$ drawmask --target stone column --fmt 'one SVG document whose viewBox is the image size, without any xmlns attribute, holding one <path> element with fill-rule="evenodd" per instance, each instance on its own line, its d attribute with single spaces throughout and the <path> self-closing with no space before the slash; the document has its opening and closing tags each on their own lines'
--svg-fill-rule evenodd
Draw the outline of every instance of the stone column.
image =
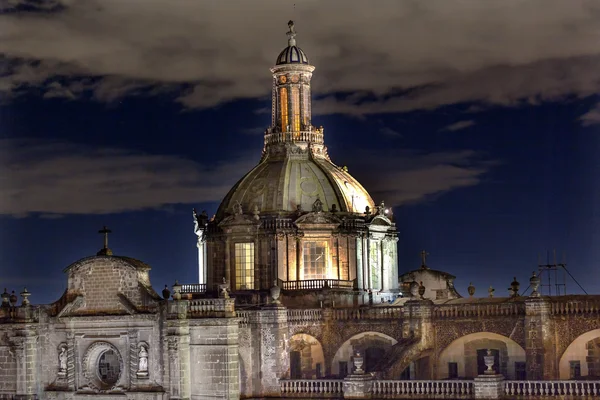
<svg viewBox="0 0 600 400">
<path fill-rule="evenodd" d="M 550 306 L 548 302 L 542 298 L 538 297 L 530 298 L 525 301 L 526 315 L 525 319 L 526 361 L 526 374 L 528 380 L 549 380 L 557 378 L 556 370 L 554 362 L 554 356 L 555 346 L 553 342 L 552 327 L 552 322 L 550 318 Z"/>
<path fill-rule="evenodd" d="M 287 320 L 287 309 L 279 305 L 271 305 L 261 309 L 258 313 L 258 320 L 260 331 L 261 377 L 261 382 L 262 389 L 261 396 L 266 397 L 279 397 L 281 393 L 278 379 L 287 378 L 289 374 L 288 325 Z"/>
<path fill-rule="evenodd" d="M 16 394 L 15 399 L 37 399 L 37 385 L 39 381 L 37 371 L 37 346 L 38 338 L 37 333 L 28 330 L 17 332 L 18 336 L 11 338 L 12 345 L 15 353 L 16 359 L 17 374 L 16 379 Z"/>
<path fill-rule="evenodd" d="M 167 343 L 169 378 L 169 398 L 174 399 L 190 399 L 191 395 L 190 380 L 190 346 L 189 325 L 186 318 L 187 310 L 187 302 L 181 301 L 176 301 L 169 304 L 169 315 L 178 319 L 171 319 L 167 321 Z"/>
</svg>

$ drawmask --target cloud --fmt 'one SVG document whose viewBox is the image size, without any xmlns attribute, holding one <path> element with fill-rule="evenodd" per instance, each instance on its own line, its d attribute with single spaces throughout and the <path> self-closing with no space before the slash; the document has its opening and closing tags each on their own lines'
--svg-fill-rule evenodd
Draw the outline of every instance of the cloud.
<svg viewBox="0 0 600 400">
<path fill-rule="evenodd" d="M 462 120 L 449 125 L 441 129 L 441 131 L 456 131 L 468 128 L 469 127 L 473 126 L 476 124 L 474 120 Z"/>
<path fill-rule="evenodd" d="M 258 161 L 253 155 L 242 155 L 229 162 L 217 165 L 203 165 L 177 156 L 145 154 L 122 149 L 89 147 L 66 142 L 5 139 L 0 141 L 0 215 L 25 216 L 37 212 L 46 219 L 68 214 L 102 214 L 149 209 L 163 208 L 168 205 L 220 201 L 240 176 L 240 171 L 247 171 Z"/>
<path fill-rule="evenodd" d="M 600 104 L 599 102 L 596 106 L 580 117 L 579 120 L 583 126 L 589 126 L 593 125 L 600 124 Z"/>
<path fill-rule="evenodd" d="M 499 165 L 497 161 L 487 159 L 485 154 L 469 150 L 450 152 L 427 153 L 411 150 L 407 150 L 399 152 L 363 152 L 360 157 L 348 157 L 355 162 L 349 164 L 350 170 L 361 183 L 369 183 L 366 188 L 377 203 L 383 200 L 389 205 L 397 206 L 424 202 L 451 191 L 480 184 L 492 167 Z M 377 160 L 372 162 L 366 160 Z"/>
<path fill-rule="evenodd" d="M 594 0 L 533 0 L 519 2 L 466 0 L 457 2 L 434 0 L 428 2 L 379 0 L 376 5 L 360 0 L 343 1 L 344 12 L 339 12 L 340 1 L 321 2 L 307 0 L 296 4 L 298 42 L 317 68 L 314 74 L 314 91 L 320 99 L 312 110 L 316 113 L 342 113 L 358 115 L 432 108 L 454 103 L 479 102 L 502 106 L 555 100 L 567 95 L 584 96 L 600 91 L 600 3 Z M 47 87 L 58 79 L 68 89 L 73 82 L 94 78 L 83 91 L 50 91 L 45 97 L 80 96 L 91 91 L 97 101 L 110 101 L 127 95 L 155 93 L 148 86 L 185 88 L 184 94 L 175 97 L 186 108 L 206 108 L 237 99 L 268 97 L 271 80 L 268 69 L 286 42 L 284 34 L 291 9 L 290 3 L 275 0 L 204 2 L 181 0 L 130 1 L 112 0 L 54 0 L 46 3 L 32 0 L 4 0 L 0 9 L 0 53 L 14 64 L 0 79 L 0 95 L 9 98 L 35 89 L 47 94 Z M 338 99 L 337 93 L 359 93 L 358 98 Z"/>
<path fill-rule="evenodd" d="M 170 205 L 220 201 L 243 173 L 250 170 L 258 161 L 254 154 L 243 154 L 231 161 L 215 165 L 205 165 L 176 156 L 140 153 L 124 149 L 91 147 L 60 141 L 1 139 L 0 145 L 0 215 L 24 217 L 34 214 L 44 218 L 57 218 L 71 214 L 103 214 L 152 209 L 168 210 Z M 348 155 L 350 169 L 376 199 L 384 199 L 390 205 L 411 204 L 459 188 L 478 184 L 484 175 L 494 164 L 484 159 L 482 155 L 469 151 L 424 154 L 416 151 L 380 152 L 362 150 L 361 155 Z"/>
<path fill-rule="evenodd" d="M 379 132 L 385 136 L 394 137 L 398 138 L 403 136 L 400 132 L 389 127 L 385 126 L 379 129 Z"/>
</svg>

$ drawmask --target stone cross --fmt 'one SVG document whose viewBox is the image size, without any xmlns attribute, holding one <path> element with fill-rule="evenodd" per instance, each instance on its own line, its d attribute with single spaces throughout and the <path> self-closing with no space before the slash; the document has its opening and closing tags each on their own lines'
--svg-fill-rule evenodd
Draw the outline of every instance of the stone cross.
<svg viewBox="0 0 600 400">
<path fill-rule="evenodd" d="M 429 254 L 424 250 L 422 250 L 420 254 L 421 254 L 422 264 L 422 266 L 426 266 L 426 259 Z"/>
<path fill-rule="evenodd" d="M 104 235 L 104 249 L 108 249 L 108 234 L 113 232 L 105 226 L 100 230 L 97 232 Z"/>
</svg>

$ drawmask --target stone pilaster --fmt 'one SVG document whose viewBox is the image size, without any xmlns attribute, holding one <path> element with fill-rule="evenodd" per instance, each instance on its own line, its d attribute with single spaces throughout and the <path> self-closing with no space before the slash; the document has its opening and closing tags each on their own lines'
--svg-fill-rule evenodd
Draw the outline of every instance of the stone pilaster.
<svg viewBox="0 0 600 400">
<path fill-rule="evenodd" d="M 434 343 L 433 336 L 432 312 L 433 304 L 430 300 L 409 300 L 404 304 L 403 311 L 403 337 L 408 338 L 412 337 L 420 339 L 420 348 L 432 348 Z"/>
<path fill-rule="evenodd" d="M 181 301 L 176 301 L 169 305 L 171 309 L 169 310 L 171 315 L 176 315 L 177 319 L 168 320 L 167 325 L 167 350 L 169 374 L 169 394 L 171 399 L 191 399 L 190 376 L 190 345 L 189 324 L 185 317 L 187 313 L 187 302 Z"/>
<path fill-rule="evenodd" d="M 37 361 L 37 346 L 38 338 L 37 333 L 29 330 L 18 331 L 18 336 L 11 338 L 12 345 L 16 358 L 17 365 L 16 374 L 16 394 L 15 399 L 37 399 L 37 385 L 39 380 L 37 372 L 38 368 Z"/>
<path fill-rule="evenodd" d="M 530 298 L 525 301 L 526 313 L 525 321 L 526 357 L 526 372 L 528 380 L 555 379 L 554 351 L 554 347 L 552 331 L 552 323 L 550 317 L 550 304 L 542 298 Z"/>
<path fill-rule="evenodd" d="M 262 396 L 269 397 L 280 397 L 280 392 L 279 379 L 288 377 L 289 371 L 289 352 L 287 347 L 288 337 L 287 309 L 282 306 L 266 307 L 259 311 L 258 317 L 260 330 L 261 378 Z"/>
</svg>

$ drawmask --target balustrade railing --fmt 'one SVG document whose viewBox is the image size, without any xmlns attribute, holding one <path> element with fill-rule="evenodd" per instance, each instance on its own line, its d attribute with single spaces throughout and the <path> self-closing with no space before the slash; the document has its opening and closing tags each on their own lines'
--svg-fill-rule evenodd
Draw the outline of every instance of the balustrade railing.
<svg viewBox="0 0 600 400">
<path fill-rule="evenodd" d="M 206 291 L 206 284 L 203 284 L 197 283 L 195 284 L 182 284 L 180 293 L 182 294 L 195 293 L 205 293 Z"/>
<path fill-rule="evenodd" d="M 305 309 L 301 310 L 289 309 L 288 308 L 287 315 L 288 322 L 301 322 L 322 321 L 322 309 Z"/>
<path fill-rule="evenodd" d="M 525 315 L 525 307 L 523 303 L 485 304 L 466 304 L 449 305 L 441 305 L 434 307 L 433 316 L 439 318 L 471 317 L 488 316 L 500 316 L 521 315 Z"/>
<path fill-rule="evenodd" d="M 322 379 L 314 380 L 310 380 L 280 380 L 280 388 L 282 397 L 301 397 L 312 398 L 335 397 L 342 397 L 343 393 L 343 380 Z"/>
<path fill-rule="evenodd" d="M 518 396 L 525 396 L 529 397 L 534 396 L 542 397 L 563 396 L 595 396 L 600 395 L 600 381 L 505 381 L 504 386 L 505 390 L 505 394 L 511 398 Z"/>
<path fill-rule="evenodd" d="M 578 314 L 596 313 L 600 312 L 600 301 L 596 300 L 576 300 L 560 301 L 560 297 L 559 300 L 554 302 L 550 302 L 550 312 L 555 315 Z"/>
<path fill-rule="evenodd" d="M 332 318 L 335 320 L 366 320 L 389 319 L 398 319 L 402 318 L 403 312 L 403 307 L 370 307 L 372 308 L 355 309 L 357 308 L 339 309 L 333 309 Z"/>
<path fill-rule="evenodd" d="M 236 314 L 239 319 L 239 324 L 242 325 L 246 325 L 248 324 L 250 312 L 248 311 L 236 311 Z"/>
<path fill-rule="evenodd" d="M 308 131 L 286 132 L 269 133 L 265 134 L 264 141 L 266 145 L 274 143 L 291 142 L 295 142 L 299 141 L 304 142 L 309 142 L 321 144 L 324 143 L 323 138 L 323 132 L 317 130 L 315 131 Z"/>
<path fill-rule="evenodd" d="M 265 219 L 262 223 L 263 229 L 268 230 L 292 229 L 293 229 L 294 225 L 292 219 L 280 218 L 273 218 L 271 219 Z"/>
<path fill-rule="evenodd" d="M 373 382 L 373 397 L 378 398 L 418 398 L 422 396 L 429 398 L 444 399 L 459 399 L 463 398 L 468 399 L 472 398 L 474 393 L 474 382 L 469 380 L 449 380 L 439 381 L 417 380 L 379 380 Z"/>
<path fill-rule="evenodd" d="M 235 304 L 235 299 L 228 299 L 218 298 L 216 299 L 196 299 L 187 301 L 187 312 L 190 317 L 216 317 L 220 318 L 227 317 L 234 317 L 236 316 L 234 304 Z M 179 312 L 177 309 L 179 306 L 178 302 L 173 302 L 169 305 L 173 312 Z"/>
<path fill-rule="evenodd" d="M 349 290 L 353 289 L 354 285 L 354 281 L 343 280 L 329 279 L 311 279 L 313 280 L 290 281 L 286 281 L 282 282 L 283 287 L 281 288 L 284 290 L 310 290 L 327 288 L 336 289 L 340 289 Z"/>
</svg>

